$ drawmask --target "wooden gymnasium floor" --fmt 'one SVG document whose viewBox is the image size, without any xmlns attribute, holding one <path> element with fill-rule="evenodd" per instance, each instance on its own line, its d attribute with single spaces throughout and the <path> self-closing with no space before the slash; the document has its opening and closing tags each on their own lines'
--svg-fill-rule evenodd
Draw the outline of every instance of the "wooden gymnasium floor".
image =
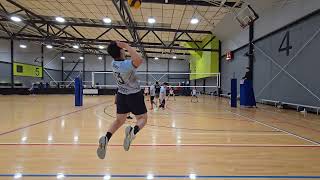
<svg viewBox="0 0 320 180">
<path fill-rule="evenodd" d="M 149 112 L 148 125 L 139 134 L 129 152 L 124 151 L 122 145 L 124 134 L 124 127 L 119 130 L 112 138 L 105 160 L 101 160 L 96 157 L 96 144 L 99 137 L 105 133 L 115 114 L 115 108 L 113 104 L 113 96 L 84 97 L 84 107 L 78 108 L 74 107 L 73 96 L 51 95 L 53 96 L 0 96 L 1 121 L 0 132 L 0 179 L 12 179 L 14 173 L 23 173 L 23 179 L 57 179 L 57 173 L 63 173 L 66 179 L 103 179 L 105 174 L 111 174 L 116 179 L 145 179 L 149 173 L 149 179 L 165 179 L 188 179 L 191 173 L 191 178 L 204 179 L 272 179 L 307 178 L 320 179 L 320 116 L 309 114 L 305 117 L 298 112 L 287 110 L 277 110 L 273 107 L 259 105 L 259 109 L 230 109 L 226 99 L 222 99 L 210 97 L 201 97 L 200 103 L 190 103 L 190 99 L 186 97 L 177 97 L 177 101 L 169 101 L 167 111 Z"/>
</svg>

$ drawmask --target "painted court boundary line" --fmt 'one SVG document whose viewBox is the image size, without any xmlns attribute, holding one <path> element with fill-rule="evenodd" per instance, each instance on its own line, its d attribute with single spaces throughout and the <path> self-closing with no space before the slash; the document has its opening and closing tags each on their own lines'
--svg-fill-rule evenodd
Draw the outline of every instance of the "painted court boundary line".
<svg viewBox="0 0 320 180">
<path fill-rule="evenodd" d="M 256 175 L 252 176 L 248 175 L 236 176 L 238 175 L 231 176 L 233 175 L 226 176 L 220 175 L 209 175 L 205 176 L 197 175 L 196 178 L 199 179 L 222 179 L 220 178 L 229 179 L 320 179 L 320 176 L 315 176 L 299 175 L 295 176 L 281 175 L 276 176 L 268 175 Z M 74 177 L 83 178 L 102 178 L 106 175 L 98 174 L 64 174 L 65 179 L 66 178 L 76 178 Z M 112 173 L 111 178 L 143 178 L 143 179 L 147 178 L 147 175 L 129 174 L 113 174 Z M 160 179 L 164 178 L 171 179 L 190 179 L 190 177 L 185 175 L 153 175 L 154 178 Z M 57 174 L 20 174 L 24 177 L 33 177 L 37 178 L 46 177 L 57 177 Z M 14 177 L 14 174 L 0 174 L 0 177 Z"/>
<path fill-rule="evenodd" d="M 248 132 L 260 132 L 258 133 L 265 132 L 283 132 L 281 131 L 247 131 L 232 130 L 214 129 L 202 129 L 196 128 L 178 127 L 167 126 L 161 125 L 151 124 L 147 123 L 146 126 L 153 127 L 163 128 L 167 129 L 182 130 L 194 131 L 211 132 Z M 110 107 L 114 106 L 112 103 L 104 108 L 104 114 L 112 118 L 114 118 L 116 117 L 106 112 L 106 110 Z M 95 115 L 101 117 L 101 118 L 106 120 L 107 121 L 111 121 L 104 119 L 106 118 L 102 116 L 97 113 L 95 113 Z M 252 122 L 251 120 L 250 120 L 245 120 L 243 121 Z M 129 120 L 125 121 L 128 122 L 132 123 L 133 122 Z M 231 114 L 228 112 L 224 112 L 229 114 Z M 187 115 L 191 115 L 193 114 L 189 114 Z"/>
<path fill-rule="evenodd" d="M 313 131 L 317 133 L 320 133 L 320 130 L 308 127 L 293 123 L 289 122 L 286 122 L 281 119 L 279 119 L 283 122 L 273 122 L 276 123 L 287 124 L 298 127 L 309 130 Z M 282 114 L 269 110 L 265 109 L 260 107 L 260 110 L 263 111 L 277 115 L 279 115 L 283 116 Z M 295 117 L 292 117 L 296 120 L 301 120 Z M 305 119 L 304 121 L 306 121 Z"/>
<path fill-rule="evenodd" d="M 254 147 L 260 148 L 258 147 L 271 148 L 277 148 L 281 147 L 286 148 L 320 148 L 320 145 L 298 145 L 282 144 L 276 145 L 278 144 L 133 144 L 132 147 L 242 147 L 244 148 L 249 147 L 256 148 Z M 19 143 L 0 143 L 0 146 L 72 146 L 95 147 L 98 145 L 94 143 L 84 143 L 80 144 L 74 143 L 25 143 L 27 144 Z M 124 145 L 120 144 L 110 144 L 109 147 L 121 147 Z"/>
<path fill-rule="evenodd" d="M 320 142 L 315 141 L 310 139 L 296 134 L 279 128 L 262 122 L 252 118 L 239 114 L 240 113 L 235 113 L 229 110 L 225 110 L 240 117 L 242 117 L 248 119 L 257 123 L 273 129 L 276 130 L 280 131 L 293 136 L 303 140 L 309 142 L 313 144 L 320 145 Z"/>
<path fill-rule="evenodd" d="M 66 116 L 70 115 L 71 114 L 75 114 L 75 113 L 83 111 L 91 108 L 94 107 L 107 103 L 107 101 L 97 104 L 84 108 L 77 110 L 64 114 L 60 115 L 44 120 L 34 123 L 20 127 L 9 131 L 0 133 L 0 136 L 14 132 L 27 128 L 40 124 L 53 120 Z"/>
</svg>

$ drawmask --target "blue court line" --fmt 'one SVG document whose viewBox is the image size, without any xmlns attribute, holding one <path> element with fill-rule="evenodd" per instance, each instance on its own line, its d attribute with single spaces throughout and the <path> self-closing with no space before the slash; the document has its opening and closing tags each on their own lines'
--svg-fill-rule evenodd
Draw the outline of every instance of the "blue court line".
<svg viewBox="0 0 320 180">
<path fill-rule="evenodd" d="M 196 176 L 196 179 L 217 179 L 221 178 L 228 179 L 320 179 L 320 176 L 287 176 L 289 175 L 283 176 L 279 176 L 257 175 L 249 176 L 251 175 L 237 176 L 215 176 L 209 175 L 207 176 Z M 106 175 L 98 174 L 64 174 L 65 179 L 66 178 L 76 178 L 74 177 L 83 178 L 102 178 Z M 152 177 L 160 179 L 162 178 L 173 179 L 189 179 L 189 176 L 181 175 L 155 175 Z M 113 178 L 145 178 L 148 176 L 144 175 L 140 175 L 128 174 L 129 175 L 123 174 L 116 174 L 112 175 L 109 175 Z M 58 175 L 56 174 L 22 174 L 22 177 L 55 177 Z M 0 177 L 12 177 L 15 175 L 13 174 L 0 174 Z"/>
</svg>

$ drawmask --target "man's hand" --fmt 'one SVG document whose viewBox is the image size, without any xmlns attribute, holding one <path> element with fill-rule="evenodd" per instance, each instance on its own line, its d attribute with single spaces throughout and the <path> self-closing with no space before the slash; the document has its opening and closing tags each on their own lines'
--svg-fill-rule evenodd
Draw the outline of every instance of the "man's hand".
<svg viewBox="0 0 320 180">
<path fill-rule="evenodd" d="M 128 49 L 129 45 L 126 43 L 118 41 L 116 41 L 117 46 L 120 48 Z"/>
<path fill-rule="evenodd" d="M 135 68 L 137 68 L 142 64 L 143 60 L 141 56 L 136 52 L 135 48 L 133 48 L 128 44 L 123 42 L 117 41 L 116 40 L 117 45 L 119 48 L 123 48 L 127 50 L 130 55 L 132 59 L 132 63 Z"/>
</svg>

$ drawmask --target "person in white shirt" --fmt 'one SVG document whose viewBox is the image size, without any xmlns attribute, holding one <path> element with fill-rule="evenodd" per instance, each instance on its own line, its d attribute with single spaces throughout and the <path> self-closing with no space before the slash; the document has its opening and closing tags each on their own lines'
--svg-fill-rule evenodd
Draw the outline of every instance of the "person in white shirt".
<svg viewBox="0 0 320 180">
<path fill-rule="evenodd" d="M 195 98 L 197 103 L 198 101 L 197 92 L 196 88 L 193 88 L 191 94 L 191 103 L 192 101 L 193 103 Z"/>
<path fill-rule="evenodd" d="M 160 89 L 160 94 L 159 98 L 160 104 L 159 108 L 165 109 L 165 103 L 166 93 L 167 83 L 163 83 L 163 84 Z"/>
<path fill-rule="evenodd" d="M 153 83 L 150 87 L 150 100 L 151 106 L 150 110 L 153 110 L 153 106 L 157 106 L 156 101 L 155 103 L 154 99 L 156 95 L 156 89 L 154 84 Z"/>
<path fill-rule="evenodd" d="M 175 101 L 176 101 L 175 97 L 174 90 L 173 88 L 169 86 L 169 94 L 167 98 L 167 101 L 169 101 L 170 96 L 173 96 L 174 100 Z"/>
<path fill-rule="evenodd" d="M 145 87 L 144 90 L 144 95 L 147 96 L 148 96 L 149 92 L 149 88 L 147 87 Z"/>
</svg>

